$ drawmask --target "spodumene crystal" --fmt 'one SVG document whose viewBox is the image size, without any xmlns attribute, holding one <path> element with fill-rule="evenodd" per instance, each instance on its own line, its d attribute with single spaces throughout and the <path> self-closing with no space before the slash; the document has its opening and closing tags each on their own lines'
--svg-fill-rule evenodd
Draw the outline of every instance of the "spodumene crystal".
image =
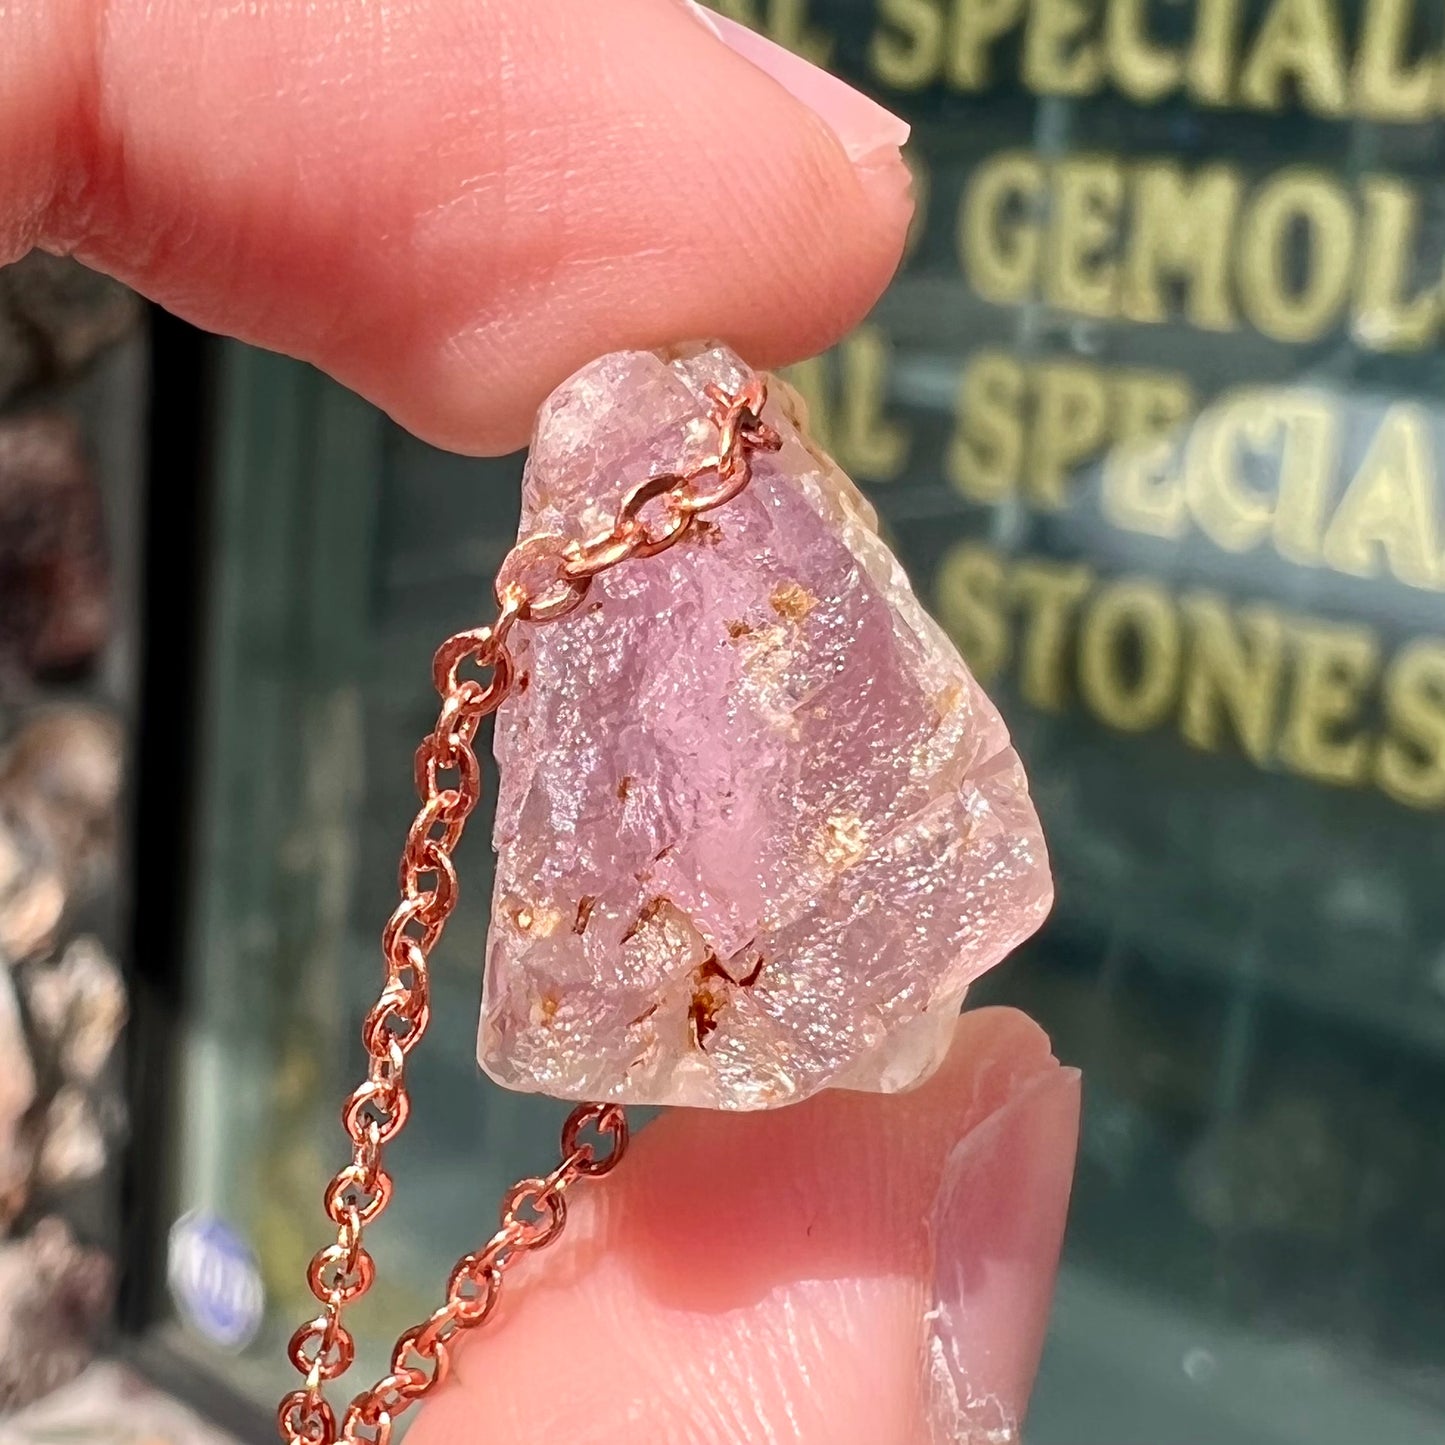
<svg viewBox="0 0 1445 1445">
<path fill-rule="evenodd" d="M 856 487 L 805 439 L 797 400 L 775 382 L 765 416 L 785 437 L 781 452 L 755 454 L 753 484 L 669 551 L 603 573 L 576 614 L 513 632 L 517 682 L 498 718 L 497 868 L 479 1045 L 481 1065 L 503 1085 L 567 1097 L 748 1109 L 783 1105 L 829 1086 L 894 1092 L 922 1080 L 942 1058 L 965 987 L 1039 926 L 1053 896 L 1044 846 L 1021 766 L 1001 720 L 940 628 L 924 612 Z M 686 354 L 616 353 L 587 366 L 553 394 L 540 414 L 525 477 L 521 532 L 590 536 L 609 524 L 625 487 L 640 476 L 685 466 L 716 450 L 705 385 L 736 389 L 745 371 L 728 350 Z"/>
</svg>

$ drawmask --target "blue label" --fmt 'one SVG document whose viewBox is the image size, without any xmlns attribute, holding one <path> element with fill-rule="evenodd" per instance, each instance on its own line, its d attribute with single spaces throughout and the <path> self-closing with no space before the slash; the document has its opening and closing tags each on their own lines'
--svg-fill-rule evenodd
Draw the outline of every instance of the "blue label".
<svg viewBox="0 0 1445 1445">
<path fill-rule="evenodd" d="M 187 1323 L 211 1342 L 226 1349 L 240 1350 L 255 1337 L 264 1313 L 264 1289 L 256 1259 L 244 1240 L 223 1219 L 200 1213 L 189 1213 L 177 1221 L 169 1232 L 168 1279 L 175 1304 Z"/>
</svg>

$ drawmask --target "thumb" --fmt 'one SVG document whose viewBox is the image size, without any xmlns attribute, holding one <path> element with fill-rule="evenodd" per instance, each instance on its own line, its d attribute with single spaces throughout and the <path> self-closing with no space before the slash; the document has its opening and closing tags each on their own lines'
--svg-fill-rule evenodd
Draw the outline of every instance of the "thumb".
<svg viewBox="0 0 1445 1445">
<path fill-rule="evenodd" d="M 0 261 L 37 244 L 74 253 L 201 325 L 310 360 L 377 402 L 426 439 L 462 450 L 500 450 L 520 443 L 541 397 L 581 363 L 610 350 L 717 336 L 766 367 L 827 346 L 871 305 L 896 265 L 910 209 L 899 148 L 907 128 L 863 96 L 683 0 L 256 0 L 244 5 L 157 5 L 148 0 L 51 0 L 0 9 Z"/>
<path fill-rule="evenodd" d="M 613 1445 L 942 1445 L 1015 1439 L 1039 1359 L 1069 1192 L 1078 1123 L 1078 1074 L 1059 1067 L 1042 1032 L 1018 1012 L 987 1009 L 963 1016 L 950 1057 L 935 1078 L 911 1094 L 887 1098 L 832 1092 L 770 1115 L 673 1111 L 644 1131 L 618 1173 L 578 1200 L 567 1234 L 533 1274 L 516 1274 L 492 1323 L 460 1346 L 453 1379 L 422 1412 L 409 1439 L 413 1445 L 513 1445 L 553 1438 Z"/>
</svg>

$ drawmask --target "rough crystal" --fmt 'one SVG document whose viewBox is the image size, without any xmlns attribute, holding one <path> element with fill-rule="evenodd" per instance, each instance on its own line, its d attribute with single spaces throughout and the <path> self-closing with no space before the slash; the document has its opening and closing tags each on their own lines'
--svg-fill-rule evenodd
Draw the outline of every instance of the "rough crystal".
<svg viewBox="0 0 1445 1445">
<path fill-rule="evenodd" d="M 482 1067 L 509 1087 L 569 1097 L 746 1109 L 788 1104 L 827 1086 L 892 1092 L 920 1082 L 942 1058 L 965 986 L 1036 929 L 1052 901 L 1045 849 L 1019 760 L 999 717 L 940 628 L 924 613 L 858 489 L 805 438 L 798 400 L 774 382 L 766 417 L 785 437 L 781 452 L 756 455 L 753 485 L 664 554 L 623 564 L 598 578 L 582 608 L 564 620 L 515 630 L 517 685 L 498 717 L 497 867 L 479 1044 Z M 711 381 L 735 389 L 744 370 L 728 350 L 684 354 L 616 353 L 585 367 L 543 405 L 526 470 L 521 531 L 587 536 L 608 525 L 627 480 L 701 459 L 716 445 L 703 388 Z"/>
</svg>

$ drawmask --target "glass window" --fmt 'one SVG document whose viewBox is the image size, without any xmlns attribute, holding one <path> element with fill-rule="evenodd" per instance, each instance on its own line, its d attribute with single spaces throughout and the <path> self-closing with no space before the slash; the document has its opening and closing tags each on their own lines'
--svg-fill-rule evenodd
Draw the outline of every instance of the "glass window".
<svg viewBox="0 0 1445 1445">
<path fill-rule="evenodd" d="M 829 356 L 795 369 L 821 440 L 867 488 L 915 581 L 1005 711 L 1030 772 L 1059 873 L 1059 905 L 1044 934 L 975 990 L 1032 1011 L 1086 1077 L 1085 1139 L 1056 1317 L 1031 1417 L 1034 1444 L 1195 1445 L 1425 1445 L 1445 1428 L 1445 862 L 1445 637 L 1440 408 L 1445 142 L 1437 87 L 1409 77 L 1445 43 L 1437 15 L 1392 52 L 1386 3 L 1309 7 L 1294 51 L 1284 43 L 1284 0 L 1243 7 L 1028 0 L 983 9 L 964 0 L 760 0 L 726 7 L 859 82 L 912 119 L 920 211 L 906 267 L 867 323 Z M 268 1297 L 263 1332 L 240 1356 L 213 1355 L 193 1327 L 176 1335 L 259 1401 L 287 1385 L 279 1348 L 306 1308 L 301 1270 L 319 1238 L 318 1183 L 341 1159 L 335 1106 L 362 1069 L 358 1025 L 379 975 L 375 935 L 391 905 L 396 853 L 412 810 L 408 759 L 433 717 L 426 663 L 438 639 L 486 614 L 487 584 L 515 529 L 517 462 L 467 462 L 427 449 L 304 368 L 230 347 L 213 559 L 201 851 L 171 1208 L 224 1215 L 259 1257 Z M 396 1149 L 397 1220 L 377 1233 L 382 1278 L 364 1332 L 374 1342 L 428 1309 L 453 1255 L 483 1233 L 504 1181 L 545 1159 L 561 1108 L 479 1083 L 472 1050 L 491 858 L 480 818 L 460 858 L 465 898 L 438 965 L 435 1038 L 416 1055 L 416 1119 Z"/>
</svg>

